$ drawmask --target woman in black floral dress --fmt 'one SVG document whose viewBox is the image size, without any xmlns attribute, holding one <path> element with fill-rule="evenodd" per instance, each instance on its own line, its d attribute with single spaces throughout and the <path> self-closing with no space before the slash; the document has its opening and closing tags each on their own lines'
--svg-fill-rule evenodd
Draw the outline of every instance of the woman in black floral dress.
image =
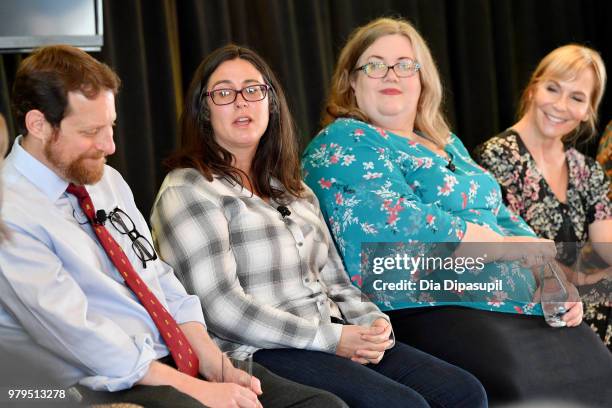
<svg viewBox="0 0 612 408">
<path fill-rule="evenodd" d="M 502 188 L 505 200 L 510 208 L 523 217 L 539 236 L 559 242 L 579 244 L 559 246 L 559 260 L 566 265 L 574 265 L 578 257 L 575 248 L 592 241 L 595 254 L 605 266 L 590 274 L 572 273 L 570 268 L 565 268 L 573 282 L 579 284 L 585 307 L 585 320 L 600 336 L 611 351 L 612 323 L 611 305 L 612 281 L 612 224 L 612 206 L 607 195 L 609 182 L 600 164 L 571 147 L 578 139 L 594 136 L 597 110 L 605 89 L 606 75 L 605 67 L 598 53 L 590 48 L 577 45 L 566 45 L 551 52 L 540 62 L 522 96 L 519 109 L 520 120 L 510 128 L 479 146 L 476 151 L 476 160 L 496 177 Z M 586 269 L 582 265 L 580 273 Z"/>
</svg>

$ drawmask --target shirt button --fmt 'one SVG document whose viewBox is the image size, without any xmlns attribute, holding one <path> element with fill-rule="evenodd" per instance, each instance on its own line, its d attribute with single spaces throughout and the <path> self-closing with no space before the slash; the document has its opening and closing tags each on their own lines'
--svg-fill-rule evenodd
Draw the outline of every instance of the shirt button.
<svg viewBox="0 0 612 408">
<path fill-rule="evenodd" d="M 302 247 L 303 246 L 303 242 L 299 242 L 298 241 L 297 246 Z"/>
<path fill-rule="evenodd" d="M 310 280 L 307 276 L 305 279 L 304 277 L 304 282 L 310 282 Z"/>
</svg>

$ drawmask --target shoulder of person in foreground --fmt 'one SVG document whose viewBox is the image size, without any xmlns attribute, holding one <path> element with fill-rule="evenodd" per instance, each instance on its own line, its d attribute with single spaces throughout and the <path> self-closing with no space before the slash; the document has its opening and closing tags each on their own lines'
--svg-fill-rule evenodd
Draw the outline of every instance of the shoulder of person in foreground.
<svg viewBox="0 0 612 408">
<path fill-rule="evenodd" d="M 519 149 L 516 138 L 519 137 L 514 133 L 506 131 L 492 137 L 479 145 L 474 150 L 473 157 L 476 162 L 485 169 L 493 173 L 498 178 L 514 168 L 519 159 Z"/>
</svg>

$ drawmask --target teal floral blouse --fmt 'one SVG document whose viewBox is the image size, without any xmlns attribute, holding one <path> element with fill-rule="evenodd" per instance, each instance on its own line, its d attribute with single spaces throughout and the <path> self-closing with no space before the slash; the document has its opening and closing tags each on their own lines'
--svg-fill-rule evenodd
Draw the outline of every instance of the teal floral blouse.
<svg viewBox="0 0 612 408">
<path fill-rule="evenodd" d="M 344 118 L 337 120 L 321 131 L 311 142 L 304 153 L 303 162 L 305 181 L 317 195 L 325 217 L 352 281 L 357 286 L 362 286 L 361 261 L 361 244 L 372 242 L 438 243 L 443 242 L 460 242 L 465 232 L 467 221 L 486 226 L 503 235 L 535 236 L 530 227 L 503 204 L 499 185 L 492 176 L 473 161 L 459 139 L 453 134 L 445 149 L 452 163 L 418 143 L 358 120 Z M 542 314 L 540 306 L 531 302 L 536 283 L 531 271 L 514 263 L 487 263 L 477 277 L 482 282 L 502 281 L 504 289 L 489 293 L 485 300 L 467 301 L 455 292 L 456 297 L 448 298 L 447 294 L 437 298 L 429 292 L 416 299 L 389 299 L 376 302 L 384 310 L 452 304 L 494 311 L 527 314 Z"/>
</svg>

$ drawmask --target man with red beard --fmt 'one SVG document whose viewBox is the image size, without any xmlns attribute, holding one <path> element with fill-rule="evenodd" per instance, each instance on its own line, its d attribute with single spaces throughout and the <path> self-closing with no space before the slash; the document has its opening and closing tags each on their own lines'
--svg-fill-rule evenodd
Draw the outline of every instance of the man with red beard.
<svg viewBox="0 0 612 408">
<path fill-rule="evenodd" d="M 237 406 L 241 407 L 282 406 L 344 406 L 335 396 L 279 378 L 254 364 L 252 378 L 234 368 L 221 374 L 222 354 L 207 334 L 199 298 L 187 294 L 170 267 L 157 258 L 146 222 L 136 207 L 131 191 L 119 173 L 105 165 L 106 157 L 114 152 L 113 127 L 116 119 L 115 100 L 120 81 L 113 71 L 84 52 L 69 46 L 50 46 L 39 49 L 21 63 L 16 75 L 12 96 L 15 119 L 21 133 L 16 139 L 3 167 L 1 178 L 4 198 L 2 217 L 9 236 L 0 246 L 0 344 L 13 355 L 25 356 L 40 369 L 51 369 L 54 382 L 66 386 L 75 385 L 87 401 L 130 402 L 152 407 Z M 61 402 L 69 396 L 62 390 L 35 388 L 31 394 L 50 402 Z M 262 383 L 267 392 L 262 395 Z"/>
</svg>

